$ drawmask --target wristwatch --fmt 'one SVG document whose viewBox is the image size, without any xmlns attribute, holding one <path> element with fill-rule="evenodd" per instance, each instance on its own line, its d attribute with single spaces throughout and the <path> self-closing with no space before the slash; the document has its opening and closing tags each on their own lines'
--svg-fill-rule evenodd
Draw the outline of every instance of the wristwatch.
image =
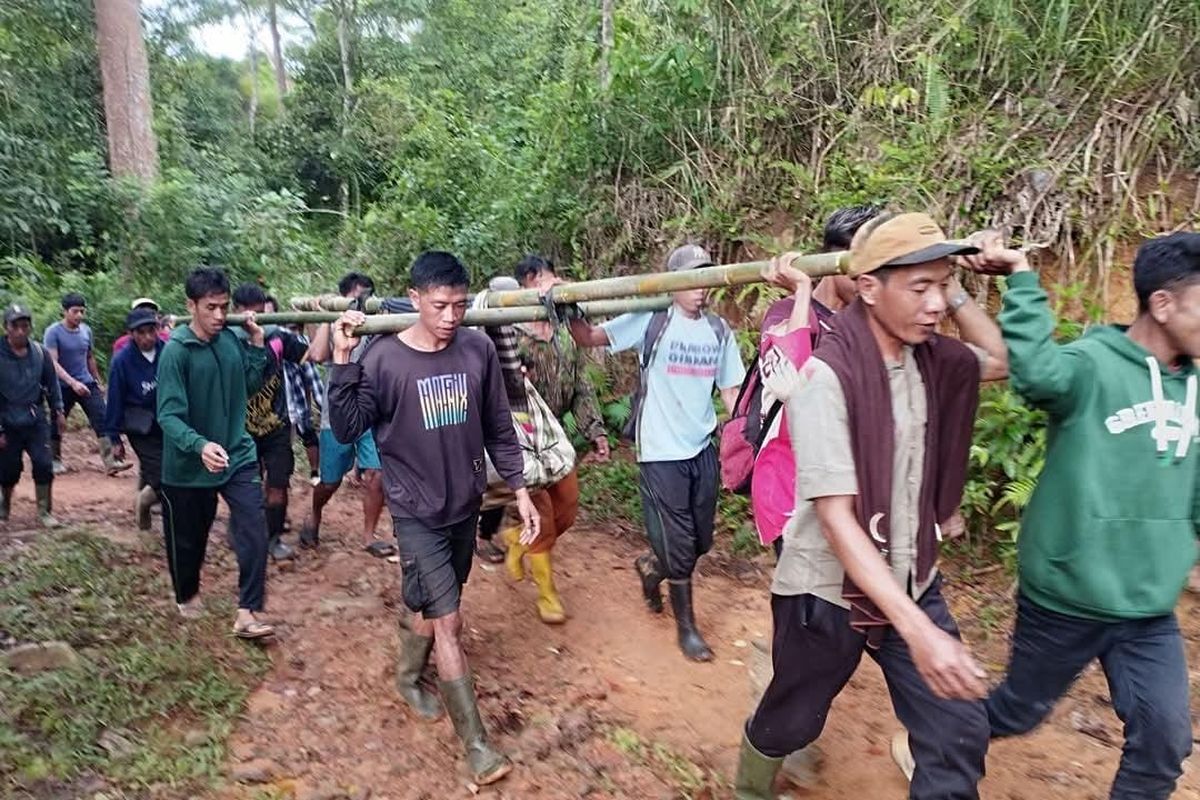
<svg viewBox="0 0 1200 800">
<path fill-rule="evenodd" d="M 948 300 L 948 307 L 949 313 L 954 314 L 971 298 L 966 290 L 960 288 L 959 292 Z"/>
</svg>

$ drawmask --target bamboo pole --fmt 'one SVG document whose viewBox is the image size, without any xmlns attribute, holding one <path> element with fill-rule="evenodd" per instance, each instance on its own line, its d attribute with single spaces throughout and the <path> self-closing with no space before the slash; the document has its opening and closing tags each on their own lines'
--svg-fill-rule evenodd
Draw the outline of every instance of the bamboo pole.
<svg viewBox="0 0 1200 800">
<path fill-rule="evenodd" d="M 493 326 L 546 320 L 550 317 L 545 306 L 523 306 L 510 308 L 469 309 L 462 323 L 466 326 Z M 664 296 L 596 301 L 580 304 L 582 310 L 590 317 L 606 317 L 629 312 L 662 310 L 670 306 L 671 298 Z M 355 330 L 358 335 L 396 332 L 416 324 L 418 314 L 413 313 L 379 314 L 368 315 L 366 323 Z M 341 316 L 340 312 L 328 311 L 296 311 L 288 312 L 255 314 L 258 324 L 281 324 L 333 322 Z M 242 325 L 246 319 L 245 314 L 229 314 L 226 319 L 226 326 L 234 327 Z M 176 317 L 177 324 L 188 324 L 190 317 Z"/>
<path fill-rule="evenodd" d="M 352 299 L 333 295 L 318 295 L 316 296 L 304 296 L 292 298 L 290 302 L 292 308 L 300 311 L 319 312 L 341 312 L 349 309 Z M 365 301 L 365 312 L 369 314 L 380 313 L 382 309 L 384 298 L 372 297 Z"/>
<path fill-rule="evenodd" d="M 685 271 L 623 276 L 554 285 L 549 292 L 550 300 L 555 303 L 571 303 L 634 295 L 645 295 L 696 289 L 749 284 L 762 281 L 762 272 L 769 262 L 760 261 L 698 268 Z M 798 256 L 791 264 L 814 278 L 843 272 L 848 263 L 848 252 Z M 532 305 L 543 302 L 538 289 L 490 292 L 487 300 L 490 307 L 501 308 Z"/>
<path fill-rule="evenodd" d="M 652 295 L 684 290 L 749 284 L 761 281 L 767 261 L 705 267 L 684 271 L 622 276 L 554 285 L 548 293 L 552 303 L 573 303 L 636 296 Z M 814 278 L 843 272 L 847 266 L 848 254 L 843 252 L 799 256 L 791 263 Z M 488 292 L 488 307 L 503 308 L 541 305 L 544 301 L 539 289 Z M 308 310 L 346 310 L 351 302 L 348 298 L 332 296 L 305 296 L 291 299 L 293 308 Z M 377 311 L 383 306 L 381 298 L 370 298 L 366 303 L 368 314 Z"/>
</svg>

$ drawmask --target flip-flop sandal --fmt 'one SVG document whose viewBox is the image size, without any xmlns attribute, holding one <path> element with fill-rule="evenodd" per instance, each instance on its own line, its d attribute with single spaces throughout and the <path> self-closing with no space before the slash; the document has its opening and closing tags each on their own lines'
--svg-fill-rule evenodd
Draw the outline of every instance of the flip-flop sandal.
<svg viewBox="0 0 1200 800">
<path fill-rule="evenodd" d="M 265 623 L 256 620 L 244 626 L 235 625 L 233 628 L 233 634 L 237 637 L 242 639 L 251 640 L 261 639 L 273 636 L 275 632 L 273 627 Z"/>
<path fill-rule="evenodd" d="M 382 540 L 377 540 L 362 548 L 373 557 L 382 558 L 393 555 L 396 551 L 396 545 Z"/>
</svg>

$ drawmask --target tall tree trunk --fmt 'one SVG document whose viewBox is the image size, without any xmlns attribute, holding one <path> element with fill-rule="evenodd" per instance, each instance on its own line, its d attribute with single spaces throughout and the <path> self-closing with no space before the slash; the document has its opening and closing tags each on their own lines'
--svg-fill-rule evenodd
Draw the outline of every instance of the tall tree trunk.
<svg viewBox="0 0 1200 800">
<path fill-rule="evenodd" d="M 350 40 L 354 9 L 353 0 L 342 0 L 339 6 L 339 13 L 337 23 L 337 34 L 343 83 L 342 102 L 341 137 L 343 145 L 348 141 L 352 104 L 353 82 L 351 63 L 351 45 Z M 343 172 L 339 190 L 342 212 L 349 216 L 350 208 L 350 175 L 346 173 L 352 168 L 346 158 L 340 167 Z"/>
<path fill-rule="evenodd" d="M 143 182 L 151 182 L 158 174 L 157 144 L 152 125 L 153 112 L 147 55 L 143 38 L 138 0 L 94 0 L 98 50 L 102 82 L 110 169 L 115 177 L 135 177 Z"/>
<path fill-rule="evenodd" d="M 600 87 L 602 91 L 607 91 L 611 82 L 611 69 L 610 58 L 614 43 L 614 0 L 602 0 L 601 33 L 601 49 L 599 63 L 599 73 Z"/>
<path fill-rule="evenodd" d="M 277 0 L 268 0 L 268 19 L 272 44 L 274 69 L 278 93 L 281 100 L 288 92 L 288 83 L 283 58 L 280 33 L 277 16 Z"/>
<path fill-rule="evenodd" d="M 243 5 L 249 36 L 249 61 L 250 83 L 249 130 L 252 137 L 255 131 L 257 114 L 259 102 L 258 79 L 258 63 L 257 30 L 256 22 L 248 0 L 243 0 Z"/>
</svg>

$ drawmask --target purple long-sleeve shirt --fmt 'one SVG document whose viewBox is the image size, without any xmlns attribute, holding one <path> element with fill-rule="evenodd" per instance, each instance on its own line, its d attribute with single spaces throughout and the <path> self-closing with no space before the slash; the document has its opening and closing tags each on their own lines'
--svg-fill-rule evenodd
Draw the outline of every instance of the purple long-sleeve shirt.
<svg viewBox="0 0 1200 800">
<path fill-rule="evenodd" d="M 447 347 L 436 352 L 416 351 L 393 335 L 381 336 L 370 344 L 358 363 L 332 366 L 328 390 L 330 424 L 335 437 L 343 443 L 354 442 L 363 432 L 373 429 L 383 468 L 384 486 L 390 513 L 396 518 L 415 519 L 434 529 L 462 521 L 478 510 L 487 479 L 484 457 L 485 448 L 500 475 L 512 489 L 523 488 L 523 459 L 514 428 L 495 346 L 485 334 L 461 328 Z"/>
</svg>

